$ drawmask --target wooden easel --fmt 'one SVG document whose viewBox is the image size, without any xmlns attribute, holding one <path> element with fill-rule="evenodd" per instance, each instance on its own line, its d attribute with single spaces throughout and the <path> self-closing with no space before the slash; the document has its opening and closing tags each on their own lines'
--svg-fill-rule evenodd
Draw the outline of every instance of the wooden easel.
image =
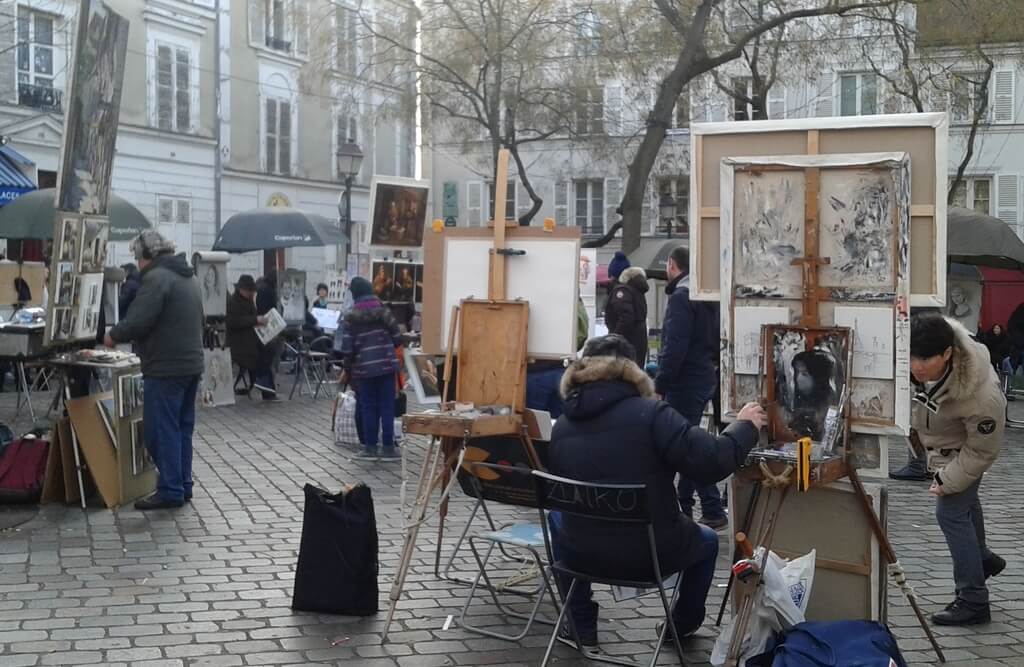
<svg viewBox="0 0 1024 667">
<path fill-rule="evenodd" d="M 761 467 L 761 471 L 743 470 L 737 476 L 755 481 L 767 490 L 766 495 L 755 489 L 746 512 L 747 522 L 762 508 L 762 519 L 755 544 L 764 547 L 765 557 L 761 562 L 761 570 L 745 581 L 736 584 L 736 593 L 739 604 L 734 621 L 733 632 L 725 663 L 726 667 L 738 667 L 741 649 L 757 597 L 763 570 L 787 492 L 797 481 L 784 464 L 780 463 Z M 810 487 L 821 487 L 845 477 L 849 478 L 862 510 L 888 564 L 888 571 L 906 597 L 940 662 L 945 662 L 945 658 L 907 580 L 890 541 L 850 460 L 849 435 L 850 407 L 848 402 L 844 413 L 845 447 L 843 459 L 831 465 L 827 461 L 819 465 Z M 821 288 L 819 281 L 819 268 L 829 264 L 829 258 L 820 257 L 819 229 L 820 225 L 819 206 L 821 170 L 817 168 L 804 169 L 806 179 L 804 240 L 805 256 L 792 259 L 792 265 L 802 267 L 802 313 L 800 324 L 805 327 L 820 327 L 820 301 L 830 298 L 830 290 Z M 818 154 L 818 132 L 812 129 L 808 134 L 808 154 Z M 769 359 L 771 341 L 763 335 L 764 358 Z M 729 599 L 728 587 L 722 609 Z M 730 588 L 735 581 L 730 574 Z M 770 502 L 777 496 L 774 508 Z"/>
<path fill-rule="evenodd" d="M 390 604 L 381 642 L 386 642 L 416 546 L 419 530 L 431 513 L 428 506 L 435 491 L 439 491 L 437 510 L 439 521 L 434 566 L 435 574 L 439 573 L 444 527 L 450 493 L 465 456 L 466 445 L 472 438 L 501 435 L 520 437 L 529 462 L 539 469 L 540 463 L 523 418 L 529 306 L 526 301 L 506 301 L 506 259 L 511 252 L 506 248 L 505 198 L 507 186 L 509 152 L 503 148 L 498 155 L 494 219 L 494 242 L 489 254 L 488 300 L 467 300 L 452 309 L 451 325 L 448 332 L 444 374 L 445 392 L 441 408 L 452 407 L 449 402 L 456 342 L 460 349 L 456 401 L 473 403 L 480 408 L 489 405 L 509 406 L 509 414 L 462 416 L 455 414 L 430 414 L 408 415 L 403 418 L 404 432 L 431 436 L 419 476 L 416 498 L 408 518 L 403 550 L 389 596 Z M 492 354 L 479 350 L 479 342 L 492 344 L 500 340 L 501 349 Z"/>
</svg>

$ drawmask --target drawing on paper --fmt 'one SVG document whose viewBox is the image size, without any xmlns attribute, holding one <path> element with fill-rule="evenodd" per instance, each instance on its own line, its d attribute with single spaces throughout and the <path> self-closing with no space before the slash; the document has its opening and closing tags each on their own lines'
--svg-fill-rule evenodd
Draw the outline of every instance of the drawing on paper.
<svg viewBox="0 0 1024 667">
<path fill-rule="evenodd" d="M 105 219 L 88 218 L 82 222 L 82 237 L 78 262 L 80 273 L 90 273 L 102 271 L 106 260 L 107 242 L 109 231 L 109 225 Z"/>
<path fill-rule="evenodd" d="M 790 320 L 790 310 L 785 307 L 753 307 L 735 306 L 733 316 L 733 373 L 738 374 L 758 374 L 762 372 L 761 356 L 762 352 L 762 326 L 770 324 L 788 324 Z"/>
<path fill-rule="evenodd" d="M 875 308 L 836 306 L 834 315 L 835 325 L 850 328 L 854 335 L 852 377 L 892 380 L 894 376 L 895 354 L 893 342 L 894 338 L 894 316 L 891 308 Z"/>
<path fill-rule="evenodd" d="M 198 394 L 200 406 L 213 407 L 225 405 L 231 405 L 235 403 L 234 396 L 231 357 L 229 349 L 204 349 L 204 369 Z"/>
<path fill-rule="evenodd" d="M 757 286 L 801 285 L 801 273 L 799 268 L 791 265 L 792 259 L 804 255 L 804 214 L 805 180 L 802 171 L 773 171 L 756 173 L 738 170 L 735 177 L 735 202 L 734 281 L 736 285 Z"/>
<path fill-rule="evenodd" d="M 71 336 L 76 339 L 95 337 L 98 330 L 103 278 L 102 273 L 80 274 L 76 280 L 77 286 L 76 298 L 77 312 L 76 325 Z"/>
<path fill-rule="evenodd" d="M 821 285 L 850 287 L 895 289 L 894 246 L 894 185 L 891 172 L 887 170 L 824 170 L 821 175 L 822 202 L 820 208 L 820 254 L 831 259 L 830 264 L 822 268 Z"/>
<path fill-rule="evenodd" d="M 845 361 L 848 351 L 847 336 L 840 332 L 824 332 L 804 329 L 779 327 L 773 329 L 770 336 L 772 370 L 774 379 L 774 407 L 778 412 L 774 431 L 788 441 L 803 436 L 821 441 L 828 408 L 838 405 L 846 383 Z"/>
<path fill-rule="evenodd" d="M 200 284 L 204 313 L 206 317 L 222 317 L 226 315 L 226 306 L 228 293 L 227 280 L 227 262 L 215 262 L 195 261 L 195 267 L 196 275 Z"/>
<path fill-rule="evenodd" d="M 980 282 L 964 280 L 955 280 L 949 279 L 948 284 L 947 315 L 955 319 L 965 326 L 969 332 L 976 332 L 978 328 L 982 296 L 982 286 Z"/>
<path fill-rule="evenodd" d="M 301 324 L 305 323 L 306 305 L 306 272 L 288 269 L 278 273 L 278 292 L 281 309 L 281 314 L 286 323 L 293 324 Z"/>
<path fill-rule="evenodd" d="M 853 421 L 860 420 L 890 422 L 894 419 L 895 413 L 894 387 L 892 382 L 880 380 L 871 380 L 857 379 L 852 382 L 851 399 L 851 412 Z"/>
</svg>

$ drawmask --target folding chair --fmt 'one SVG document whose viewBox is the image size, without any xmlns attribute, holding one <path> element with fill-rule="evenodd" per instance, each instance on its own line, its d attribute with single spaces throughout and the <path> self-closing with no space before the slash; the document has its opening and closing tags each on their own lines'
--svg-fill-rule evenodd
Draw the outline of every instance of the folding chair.
<svg viewBox="0 0 1024 667">
<path fill-rule="evenodd" d="M 435 565 L 435 576 L 454 583 L 472 585 L 473 579 L 450 573 L 479 513 L 482 513 L 490 531 L 494 531 L 498 529 L 484 503 L 478 495 L 474 480 L 468 465 L 462 467 L 457 474 L 457 480 L 462 491 L 475 501 L 469 517 L 455 544 L 442 570 L 438 561 Z M 470 440 L 469 447 L 486 452 L 488 459 L 502 462 L 508 465 L 532 467 L 531 456 L 527 451 L 524 442 L 517 436 L 492 436 Z M 547 456 L 546 443 L 532 441 L 530 446 L 534 447 L 534 453 L 544 466 Z M 511 552 L 502 544 L 499 548 L 503 556 L 510 560 L 527 561 Z"/>
<path fill-rule="evenodd" d="M 472 632 L 509 641 L 518 641 L 527 635 L 535 620 L 552 623 L 536 617 L 546 592 L 558 609 L 547 573 L 545 560 L 541 553 L 545 543 L 541 526 L 535 522 L 517 522 L 469 536 L 468 545 L 479 567 L 459 616 L 459 626 Z M 476 497 L 486 513 L 486 501 L 520 507 L 536 508 L 536 496 L 532 489 L 531 469 L 496 464 L 472 463 L 470 467 L 472 483 L 476 488 Z M 471 625 L 466 620 L 466 614 L 476 595 L 477 590 L 481 587 L 488 591 L 494 604 L 503 615 L 527 621 L 519 634 L 511 635 Z M 501 582 L 494 582 L 488 568 L 492 554 L 500 546 L 527 552 L 530 556 L 519 561 L 530 564 L 529 568 L 519 570 Z M 529 615 L 505 607 L 498 597 L 499 593 L 536 598 Z M 518 585 L 534 579 L 538 580 L 537 586 L 523 590 Z M 477 545 L 486 546 L 483 555 Z"/>
<path fill-rule="evenodd" d="M 233 386 L 233 391 L 237 392 L 240 382 L 245 392 L 245 396 L 251 399 L 252 398 L 251 394 L 253 389 L 253 384 L 251 380 L 251 373 L 240 366 L 238 366 L 238 371 Z"/>
<path fill-rule="evenodd" d="M 662 571 L 657 556 L 657 546 L 646 484 L 625 484 L 589 483 L 556 476 L 535 470 L 533 474 L 542 530 L 552 572 L 561 597 L 556 604 L 561 608 L 540 667 L 548 664 L 563 623 L 568 615 L 568 628 L 579 652 L 588 659 L 600 662 L 638 667 L 641 663 L 587 650 L 582 643 L 571 616 L 567 614 L 569 601 L 579 581 L 632 588 L 657 589 L 663 608 L 666 622 L 662 626 L 649 665 L 653 667 L 656 663 L 668 632 L 673 628 L 672 607 L 678 597 L 682 576 L 678 577 L 670 599 L 664 586 L 665 575 Z M 568 563 L 554 559 L 548 525 L 544 515 L 545 511 L 556 511 L 614 525 L 632 525 L 646 528 L 648 549 L 651 565 L 650 577 L 641 579 L 619 579 L 602 572 L 591 572 L 580 567 L 580 563 Z M 682 665 L 682 648 L 679 639 L 673 631 L 672 636 Z M 563 583 L 559 576 L 572 581 L 567 591 L 562 591 Z"/>
</svg>

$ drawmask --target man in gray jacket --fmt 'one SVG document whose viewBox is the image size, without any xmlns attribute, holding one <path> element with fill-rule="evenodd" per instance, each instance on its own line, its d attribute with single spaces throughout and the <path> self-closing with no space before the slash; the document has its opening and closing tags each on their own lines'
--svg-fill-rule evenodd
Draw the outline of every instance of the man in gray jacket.
<svg viewBox="0 0 1024 667">
<path fill-rule="evenodd" d="M 202 338 L 204 317 L 200 292 L 184 254 L 174 255 L 175 245 L 153 230 L 147 230 L 134 240 L 131 247 L 141 270 L 141 283 L 136 296 L 124 319 L 110 330 L 104 341 L 107 346 L 133 341 L 140 357 L 144 379 L 144 433 L 147 447 L 158 469 L 159 475 L 156 493 L 135 503 L 136 508 L 142 510 L 180 507 L 192 498 L 192 438 L 195 421 L 195 401 L 204 365 Z"/>
</svg>

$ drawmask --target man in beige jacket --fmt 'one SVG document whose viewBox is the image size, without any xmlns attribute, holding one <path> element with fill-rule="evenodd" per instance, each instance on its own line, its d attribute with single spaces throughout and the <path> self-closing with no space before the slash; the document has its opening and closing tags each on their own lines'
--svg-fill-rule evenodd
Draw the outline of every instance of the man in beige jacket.
<svg viewBox="0 0 1024 667">
<path fill-rule="evenodd" d="M 911 321 L 911 368 L 915 391 L 912 413 L 912 424 L 926 450 L 929 470 L 933 477 L 929 492 L 936 497 L 936 516 L 953 559 L 956 599 L 931 619 L 940 625 L 974 625 L 990 622 L 989 597 L 985 580 L 1001 572 L 1007 563 L 986 547 L 983 513 L 979 498 L 979 487 L 984 473 L 996 459 L 1003 441 L 1006 402 L 985 347 L 972 339 L 963 326 L 934 312 L 916 314 Z"/>
</svg>

